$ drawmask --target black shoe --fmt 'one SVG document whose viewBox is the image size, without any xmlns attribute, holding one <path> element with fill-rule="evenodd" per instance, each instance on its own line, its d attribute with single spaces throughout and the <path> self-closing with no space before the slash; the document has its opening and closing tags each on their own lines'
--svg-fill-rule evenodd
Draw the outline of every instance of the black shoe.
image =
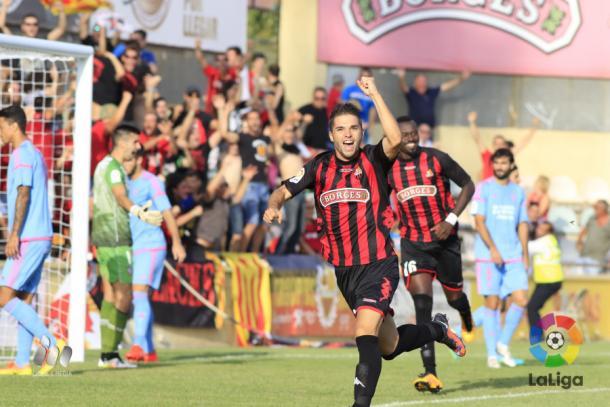
<svg viewBox="0 0 610 407">
<path fill-rule="evenodd" d="M 437 313 L 433 318 L 432 322 L 442 327 L 444 335 L 441 339 L 437 340 L 437 342 L 443 343 L 451 349 L 457 356 L 462 357 L 466 355 L 466 349 L 465 345 L 460 337 L 450 328 L 448 320 L 445 314 Z"/>
</svg>

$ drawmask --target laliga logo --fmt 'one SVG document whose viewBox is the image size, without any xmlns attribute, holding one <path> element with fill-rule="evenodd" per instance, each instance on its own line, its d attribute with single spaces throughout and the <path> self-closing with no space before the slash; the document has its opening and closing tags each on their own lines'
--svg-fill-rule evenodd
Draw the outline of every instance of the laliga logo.
<svg viewBox="0 0 610 407">
<path fill-rule="evenodd" d="M 552 53 L 569 45 L 574 38 L 581 24 L 579 0 L 523 0 L 519 1 L 511 0 L 343 0 L 342 11 L 350 32 L 361 41 L 368 44 L 398 28 L 424 21 L 445 20 L 465 21 L 488 26 L 513 35 L 531 44 L 546 53 Z"/>
<path fill-rule="evenodd" d="M 583 337 L 573 318 L 558 314 L 550 313 L 540 319 L 538 323 L 530 329 L 530 353 L 547 367 L 558 367 L 567 364 L 572 364 L 578 355 L 580 346 L 583 342 Z"/>
</svg>

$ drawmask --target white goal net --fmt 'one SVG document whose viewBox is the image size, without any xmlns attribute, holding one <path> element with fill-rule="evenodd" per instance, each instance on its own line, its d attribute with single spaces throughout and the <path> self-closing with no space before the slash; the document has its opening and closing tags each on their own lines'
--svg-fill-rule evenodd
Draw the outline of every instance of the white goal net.
<svg viewBox="0 0 610 407">
<path fill-rule="evenodd" d="M 45 263 L 42 278 L 33 303 L 34 307 L 56 337 L 65 339 L 74 349 L 74 361 L 84 360 L 84 336 L 86 312 L 86 284 L 88 241 L 88 207 L 92 70 L 92 48 L 64 43 L 0 35 L 0 108 L 19 104 L 25 111 L 28 119 L 27 135 L 43 155 L 48 171 L 49 206 L 53 227 L 52 251 Z M 7 236 L 7 171 L 11 147 L 3 146 L 0 150 L 0 266 L 5 262 L 4 250 Z M 3 310 L 0 314 L 0 360 L 11 360 L 15 357 L 17 323 Z"/>
</svg>

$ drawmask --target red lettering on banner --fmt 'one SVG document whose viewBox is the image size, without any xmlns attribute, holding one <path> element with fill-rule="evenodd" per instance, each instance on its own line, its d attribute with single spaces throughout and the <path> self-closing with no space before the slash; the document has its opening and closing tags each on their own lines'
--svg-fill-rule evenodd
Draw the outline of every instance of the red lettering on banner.
<svg viewBox="0 0 610 407">
<path fill-rule="evenodd" d="M 213 262 L 207 262 L 203 263 L 182 263 L 175 265 L 176 269 L 185 280 L 199 293 L 210 302 L 215 304 L 216 300 L 216 295 L 214 291 L 214 286 L 215 266 Z M 204 305 L 188 291 L 173 274 L 167 273 L 159 289 L 153 292 L 152 297 L 152 301 L 157 303 L 176 304 L 187 307 L 196 308 L 202 307 Z"/>
</svg>

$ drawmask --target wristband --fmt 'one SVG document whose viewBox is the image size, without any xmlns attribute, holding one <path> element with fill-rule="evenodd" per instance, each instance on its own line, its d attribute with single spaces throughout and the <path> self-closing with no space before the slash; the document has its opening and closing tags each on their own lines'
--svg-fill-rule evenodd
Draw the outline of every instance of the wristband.
<svg viewBox="0 0 610 407">
<path fill-rule="evenodd" d="M 458 220 L 458 216 L 455 213 L 451 212 L 450 212 L 445 219 L 445 222 L 449 223 L 450 225 L 455 226 Z"/>
</svg>

